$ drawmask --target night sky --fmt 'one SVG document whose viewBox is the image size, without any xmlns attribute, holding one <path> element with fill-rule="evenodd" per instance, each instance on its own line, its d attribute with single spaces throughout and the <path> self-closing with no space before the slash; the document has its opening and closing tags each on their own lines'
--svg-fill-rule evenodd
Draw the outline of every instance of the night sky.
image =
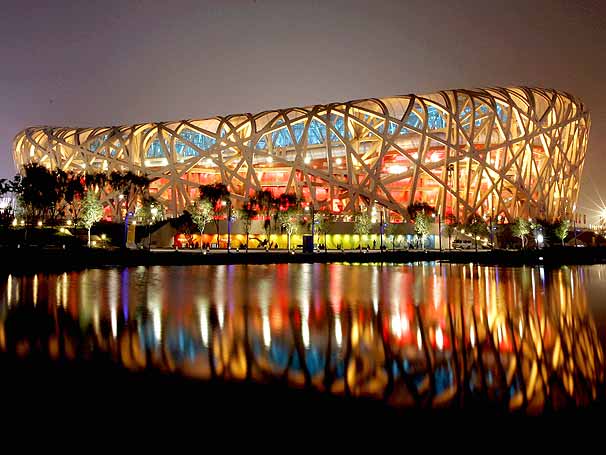
<svg viewBox="0 0 606 455">
<path fill-rule="evenodd" d="M 19 130 L 32 125 L 73 126 L 96 126 L 203 117 L 278 108 L 413 93 L 421 94 L 443 89 L 522 85 L 559 89 L 580 97 L 591 112 L 592 124 L 579 204 L 581 213 L 595 214 L 601 197 L 606 200 L 606 107 L 606 0 L 416 1 L 309 1 L 247 0 L 201 1 L 55 1 L 2 0 L 0 10 L 0 151 L 0 177 L 12 177 L 16 171 L 10 152 L 12 139 Z"/>
</svg>

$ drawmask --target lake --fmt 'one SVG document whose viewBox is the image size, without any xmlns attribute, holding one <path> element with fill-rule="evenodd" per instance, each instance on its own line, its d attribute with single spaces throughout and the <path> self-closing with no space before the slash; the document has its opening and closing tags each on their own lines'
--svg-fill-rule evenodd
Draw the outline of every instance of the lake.
<svg viewBox="0 0 606 455">
<path fill-rule="evenodd" d="M 539 267 L 496 267 L 434 263 L 406 264 L 294 264 L 272 265 L 167 266 L 94 269 L 60 274 L 10 275 L 0 279 L 0 348 L 9 355 L 24 358 L 36 355 L 59 361 L 86 361 L 102 354 L 127 371 L 152 370 L 202 381 L 248 382 L 280 385 L 350 398 L 369 398 L 395 408 L 462 408 L 482 402 L 507 411 L 529 414 L 588 406 L 603 397 L 605 368 L 603 347 L 606 340 L 606 265 L 549 268 Z"/>
</svg>

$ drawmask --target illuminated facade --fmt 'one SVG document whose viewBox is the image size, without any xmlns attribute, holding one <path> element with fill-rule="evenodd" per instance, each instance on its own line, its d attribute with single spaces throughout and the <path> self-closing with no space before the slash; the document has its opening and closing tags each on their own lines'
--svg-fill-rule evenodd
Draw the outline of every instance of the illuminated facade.
<svg viewBox="0 0 606 455">
<path fill-rule="evenodd" d="M 227 184 L 237 207 L 255 191 L 268 188 L 276 196 L 289 192 L 313 203 L 316 209 L 348 214 L 360 210 L 384 210 L 392 219 L 405 218 L 407 205 L 425 201 L 443 216 L 452 214 L 462 221 L 474 213 L 508 221 L 520 216 L 553 219 L 575 212 L 589 129 L 589 115 L 582 103 L 566 93 L 534 88 L 495 88 L 483 90 L 450 90 L 422 96 L 411 95 L 337 103 L 204 119 L 85 129 L 38 127 L 24 129 L 14 140 L 13 150 L 16 166 L 37 162 L 49 167 L 91 172 L 131 171 L 147 175 L 154 180 L 150 191 L 165 204 L 169 214 L 178 215 L 197 197 L 199 185 L 220 182 Z M 107 193 L 106 200 L 115 199 L 116 194 Z"/>
</svg>

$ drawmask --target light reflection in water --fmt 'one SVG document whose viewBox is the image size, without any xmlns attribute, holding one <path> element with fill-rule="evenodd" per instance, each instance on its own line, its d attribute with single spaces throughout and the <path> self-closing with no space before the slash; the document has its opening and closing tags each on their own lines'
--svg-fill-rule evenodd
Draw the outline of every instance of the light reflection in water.
<svg viewBox="0 0 606 455">
<path fill-rule="evenodd" d="M 38 294 L 38 275 L 36 274 L 33 279 L 33 284 L 32 297 L 33 305 L 35 305 L 37 304 Z"/>
<path fill-rule="evenodd" d="M 362 266 L 293 264 L 287 266 L 143 267 L 121 270 L 92 270 L 60 275 L 8 276 L 1 287 L 0 334 L 5 350 L 23 355 L 40 348 L 52 357 L 85 355 L 90 349 L 107 352 L 129 369 L 155 368 L 203 379 L 285 381 L 292 386 L 312 388 L 338 394 L 375 397 L 395 406 L 430 406 L 460 405 L 472 398 L 496 403 L 507 409 L 537 412 L 545 408 L 587 404 L 604 394 L 604 355 L 588 306 L 586 286 L 603 275 L 603 266 L 561 268 L 554 270 L 539 268 L 500 268 L 435 264 L 391 266 L 373 265 Z M 51 319 L 54 333 L 22 333 L 28 329 L 10 330 L 14 322 L 34 313 Z M 137 324 L 128 323 L 131 314 Z"/>
<path fill-rule="evenodd" d="M 200 329 L 200 334 L 202 342 L 203 347 L 207 347 L 209 342 L 209 314 L 209 310 L 208 303 L 206 299 L 202 299 L 198 304 L 199 319 Z"/>
</svg>

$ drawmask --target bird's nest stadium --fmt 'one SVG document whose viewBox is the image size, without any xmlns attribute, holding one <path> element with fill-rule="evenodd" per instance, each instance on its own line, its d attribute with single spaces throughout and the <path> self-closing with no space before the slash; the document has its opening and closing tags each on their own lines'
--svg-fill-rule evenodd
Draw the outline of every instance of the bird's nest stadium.
<svg viewBox="0 0 606 455">
<path fill-rule="evenodd" d="M 13 143 L 14 160 L 19 170 L 27 163 L 37 162 L 50 168 L 87 172 L 132 171 L 154 179 L 149 191 L 166 206 L 168 215 L 178 216 L 197 196 L 199 185 L 222 182 L 228 186 L 235 208 L 257 190 L 270 190 L 275 196 L 292 192 L 318 209 L 344 215 L 371 209 L 382 209 L 391 219 L 406 218 L 406 208 L 413 203 L 426 202 L 443 216 L 453 215 L 462 221 L 472 215 L 498 217 L 507 223 L 518 217 L 536 217 L 551 220 L 572 215 L 575 207 L 587 144 L 590 121 L 586 108 L 578 99 L 566 93 L 549 89 L 517 87 L 470 90 L 449 90 L 421 96 L 407 95 L 265 111 L 257 114 L 239 114 L 209 118 L 97 128 L 31 127 L 19 132 Z M 108 201 L 116 196 L 109 193 L 103 196 Z"/>
</svg>

